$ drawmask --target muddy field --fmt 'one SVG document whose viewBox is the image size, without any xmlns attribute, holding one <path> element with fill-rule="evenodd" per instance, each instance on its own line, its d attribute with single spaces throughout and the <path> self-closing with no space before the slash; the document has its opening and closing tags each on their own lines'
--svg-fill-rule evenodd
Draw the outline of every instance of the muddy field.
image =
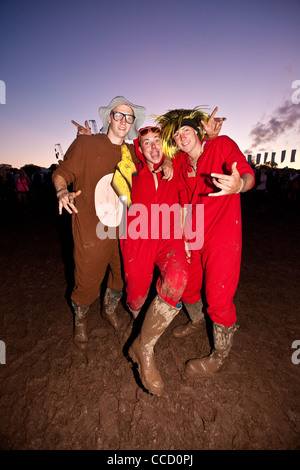
<svg viewBox="0 0 300 470">
<path fill-rule="evenodd" d="M 296 340 L 300 340 L 299 303 L 300 216 L 297 207 L 281 205 L 275 209 L 254 210 L 246 200 L 243 211 L 243 254 L 240 284 L 235 298 L 240 328 L 237 333 L 227 369 L 212 378 L 191 381 L 184 376 L 184 364 L 190 358 L 205 355 L 211 350 L 208 336 L 177 340 L 171 337 L 171 328 L 186 320 L 185 312 L 181 312 L 158 342 L 156 349 L 157 363 L 166 383 L 165 395 L 160 398 L 148 394 L 140 386 L 131 364 L 127 359 L 124 344 L 111 327 L 100 315 L 100 298 L 92 305 L 88 318 L 89 346 L 87 351 L 77 350 L 72 342 L 73 317 L 67 303 L 68 287 L 72 281 L 72 246 L 67 215 L 58 217 L 52 205 L 25 213 L 19 210 L 3 212 L 1 216 L 1 325 L 0 338 L 6 345 L 6 363 L 0 365 L 0 448 L 8 450 L 203 450 L 300 450 L 299 352 L 291 347 Z M 120 304 L 120 314 L 128 315 Z"/>
</svg>

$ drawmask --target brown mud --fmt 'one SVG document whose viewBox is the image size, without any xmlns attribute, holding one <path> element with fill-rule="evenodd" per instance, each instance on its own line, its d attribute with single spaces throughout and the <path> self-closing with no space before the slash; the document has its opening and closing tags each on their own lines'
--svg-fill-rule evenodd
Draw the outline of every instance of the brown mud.
<svg viewBox="0 0 300 470">
<path fill-rule="evenodd" d="M 210 350 L 208 335 L 177 340 L 171 336 L 171 328 L 187 320 L 182 310 L 158 342 L 156 349 L 156 361 L 166 384 L 164 396 L 160 397 L 151 396 L 141 388 L 131 364 L 125 356 L 122 342 L 110 325 L 100 317 L 100 298 L 91 306 L 88 317 L 89 346 L 85 352 L 76 349 L 72 342 L 73 318 L 67 302 L 67 283 L 72 272 L 71 256 L 72 244 L 69 238 L 69 220 L 67 214 L 59 218 L 52 207 L 46 211 L 12 214 L 6 211 L 1 217 L 1 327 L 0 338 L 6 345 L 6 363 L 0 365 L 0 448 L 10 450 L 250 450 L 300 449 L 299 355 L 292 347 L 293 342 L 300 339 L 299 310 L 299 264 L 300 254 L 299 233 L 300 225 L 299 210 L 284 208 L 262 212 L 246 207 L 243 212 L 243 251 L 240 281 L 235 300 L 240 328 L 236 333 L 228 367 L 213 377 L 191 380 L 184 377 L 184 365 L 188 359 L 208 354 Z M 128 316 L 120 303 L 119 314 Z"/>
</svg>

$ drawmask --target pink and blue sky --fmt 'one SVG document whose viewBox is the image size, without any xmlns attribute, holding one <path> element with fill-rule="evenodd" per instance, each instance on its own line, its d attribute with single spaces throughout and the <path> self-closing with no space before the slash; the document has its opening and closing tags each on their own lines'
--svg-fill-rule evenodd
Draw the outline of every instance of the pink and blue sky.
<svg viewBox="0 0 300 470">
<path fill-rule="evenodd" d="M 152 114 L 161 114 L 172 108 L 192 108 L 199 105 L 207 105 L 211 111 L 218 104 L 220 116 L 227 116 L 222 132 L 234 139 L 245 154 L 253 153 L 276 152 L 276 161 L 279 165 L 300 168 L 300 4 L 299 0 L 216 0 L 212 2 L 197 0 L 165 0 L 146 2 L 135 0 L 120 1 L 34 0 L 1 0 L 0 7 L 0 84 L 0 163 L 6 163 L 18 168 L 29 162 L 46 168 L 56 161 L 54 147 L 59 142 L 65 152 L 77 133 L 70 119 L 83 123 L 85 119 L 96 121 L 99 130 L 102 125 L 98 113 L 98 107 L 108 104 L 113 97 L 120 95 L 137 104 L 144 105 L 147 110 L 147 124 L 152 124 Z M 297 149 L 295 165 L 289 162 L 292 149 Z M 286 160 L 281 164 L 280 158 L 282 150 L 286 150 Z"/>
</svg>

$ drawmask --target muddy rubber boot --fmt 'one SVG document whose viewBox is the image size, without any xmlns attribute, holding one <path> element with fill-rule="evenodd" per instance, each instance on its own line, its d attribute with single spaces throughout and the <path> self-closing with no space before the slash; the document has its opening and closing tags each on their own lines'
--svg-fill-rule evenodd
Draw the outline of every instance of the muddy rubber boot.
<svg viewBox="0 0 300 470">
<path fill-rule="evenodd" d="M 118 332 L 126 327 L 127 324 L 123 318 L 123 320 L 118 317 L 116 313 L 116 309 L 121 298 L 124 292 L 115 290 L 107 288 L 105 293 L 103 306 L 102 313 L 102 317 L 110 323 L 114 329 L 114 330 Z"/>
<path fill-rule="evenodd" d="M 164 388 L 164 382 L 156 366 L 154 356 L 154 347 L 160 337 L 164 332 L 168 326 L 181 309 L 181 305 L 177 307 L 172 306 L 166 302 L 158 295 L 157 295 L 146 312 L 141 331 L 129 349 L 128 353 L 131 358 L 138 366 L 140 378 L 145 388 L 153 395 L 161 396 Z"/>
<path fill-rule="evenodd" d="M 87 330 L 87 326 L 86 315 L 89 309 L 89 305 L 87 306 L 77 306 L 72 300 L 72 305 L 74 310 L 75 318 L 74 324 L 73 341 L 76 346 L 80 349 L 86 349 L 88 341 Z"/>
<path fill-rule="evenodd" d="M 210 356 L 200 359 L 193 359 L 188 361 L 186 365 L 186 372 L 188 376 L 188 374 L 201 376 L 210 376 L 221 370 L 226 363 L 232 346 L 234 334 L 238 327 L 235 323 L 232 327 L 226 327 L 217 323 L 213 323 L 214 350 Z"/>
<path fill-rule="evenodd" d="M 129 338 L 131 335 L 135 319 L 137 318 L 140 311 L 141 310 L 135 311 L 132 310 L 128 307 L 132 315 L 132 317 L 125 330 L 122 337 L 123 341 L 126 342 Z"/>
<path fill-rule="evenodd" d="M 206 323 L 204 315 L 202 309 L 203 305 L 201 298 L 199 301 L 193 304 L 183 302 L 185 307 L 191 320 L 184 324 L 185 325 L 180 325 L 176 327 L 172 330 L 172 335 L 176 338 L 183 338 L 197 333 L 201 333 L 206 331 Z"/>
</svg>

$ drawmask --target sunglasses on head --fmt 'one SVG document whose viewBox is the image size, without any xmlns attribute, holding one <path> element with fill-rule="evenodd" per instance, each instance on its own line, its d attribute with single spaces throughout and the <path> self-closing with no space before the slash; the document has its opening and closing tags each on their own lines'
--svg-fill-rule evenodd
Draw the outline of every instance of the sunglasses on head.
<svg viewBox="0 0 300 470">
<path fill-rule="evenodd" d="M 146 127 L 139 130 L 139 136 L 142 137 L 146 135 L 150 132 L 154 133 L 155 134 L 159 134 L 161 133 L 161 129 L 158 127 Z"/>
</svg>

